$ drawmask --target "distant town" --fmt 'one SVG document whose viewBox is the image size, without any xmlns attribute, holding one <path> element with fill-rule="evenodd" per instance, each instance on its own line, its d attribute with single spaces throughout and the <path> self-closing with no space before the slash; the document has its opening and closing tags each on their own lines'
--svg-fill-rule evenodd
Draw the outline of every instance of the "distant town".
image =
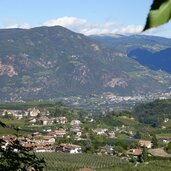
<svg viewBox="0 0 171 171">
<path fill-rule="evenodd" d="M 99 111 L 111 111 L 117 109 L 131 109 L 137 104 L 144 103 L 152 101 L 156 99 L 167 99 L 171 98 L 171 91 L 168 91 L 164 93 L 163 92 L 151 93 L 143 95 L 131 96 L 118 96 L 113 93 L 110 92 L 101 94 L 102 95 L 93 94 L 89 96 L 85 97 L 78 96 L 62 97 L 57 99 L 68 106 L 81 108 L 85 110 L 89 110 L 96 113 L 96 112 L 99 108 Z"/>
</svg>

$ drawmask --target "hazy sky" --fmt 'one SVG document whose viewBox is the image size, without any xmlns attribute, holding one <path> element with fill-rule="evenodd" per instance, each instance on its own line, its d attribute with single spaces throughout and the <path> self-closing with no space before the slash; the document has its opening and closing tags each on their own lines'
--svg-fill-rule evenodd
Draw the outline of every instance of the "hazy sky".
<svg viewBox="0 0 171 171">
<path fill-rule="evenodd" d="M 136 33 L 140 33 L 145 23 L 146 17 L 151 4 L 153 0 L 0 0 L 0 9 L 1 13 L 0 18 L 0 28 L 13 28 L 17 27 L 22 28 L 27 28 L 41 26 L 43 25 L 48 26 L 61 25 L 66 27 L 74 31 L 83 33 L 88 35 L 93 34 L 99 34 L 112 33 L 119 34 Z M 146 34 L 149 34 L 171 37 L 170 29 L 171 23 L 164 26 L 157 29 L 152 30 Z"/>
</svg>

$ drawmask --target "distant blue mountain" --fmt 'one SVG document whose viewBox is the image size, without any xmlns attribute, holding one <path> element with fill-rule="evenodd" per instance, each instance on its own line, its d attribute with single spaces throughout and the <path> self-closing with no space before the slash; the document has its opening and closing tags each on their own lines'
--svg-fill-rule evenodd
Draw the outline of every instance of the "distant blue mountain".
<svg viewBox="0 0 171 171">
<path fill-rule="evenodd" d="M 109 47 L 113 48 L 115 50 L 119 50 L 125 52 L 128 57 L 134 59 L 140 63 L 142 65 L 156 71 L 157 70 L 162 70 L 171 73 L 171 39 L 167 38 L 153 36 L 139 35 L 132 35 L 128 36 L 120 35 L 115 36 L 113 35 L 107 35 L 95 36 L 96 35 L 90 37 L 104 44 Z"/>
<path fill-rule="evenodd" d="M 161 70 L 165 71 L 169 73 L 171 73 L 171 48 L 168 48 L 164 50 L 158 51 L 160 52 L 153 53 L 147 50 L 148 49 L 141 48 L 137 48 L 139 49 L 135 49 L 129 52 L 128 55 L 129 57 L 134 59 L 140 63 L 141 64 L 150 68 L 150 69 L 157 70 Z"/>
</svg>

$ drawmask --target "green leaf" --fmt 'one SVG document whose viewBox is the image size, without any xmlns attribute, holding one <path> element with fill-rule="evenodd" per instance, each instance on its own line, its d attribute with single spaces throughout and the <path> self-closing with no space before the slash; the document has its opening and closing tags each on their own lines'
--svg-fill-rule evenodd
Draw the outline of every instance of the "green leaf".
<svg viewBox="0 0 171 171">
<path fill-rule="evenodd" d="M 146 24 L 143 30 L 144 31 L 149 29 L 152 28 L 159 26 L 168 22 L 171 18 L 171 0 L 154 0 L 153 5 L 152 3 L 151 9 L 148 15 Z"/>
</svg>

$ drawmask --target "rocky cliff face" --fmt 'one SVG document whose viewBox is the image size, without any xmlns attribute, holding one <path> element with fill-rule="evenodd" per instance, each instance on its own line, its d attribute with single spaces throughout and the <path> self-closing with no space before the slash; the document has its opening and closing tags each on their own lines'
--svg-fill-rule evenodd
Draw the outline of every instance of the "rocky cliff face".
<svg viewBox="0 0 171 171">
<path fill-rule="evenodd" d="M 153 71 L 144 67 L 134 60 L 127 57 L 127 52 L 121 48 L 114 49 L 99 42 L 83 35 L 72 32 L 65 28 L 58 26 L 54 27 L 40 27 L 27 30 L 21 29 L 14 29 L 0 30 L 0 84 L 1 88 L 0 91 L 0 101 L 9 100 L 13 101 L 20 100 L 25 100 L 42 99 L 55 98 L 60 96 L 79 95 L 87 95 L 93 93 L 99 94 L 105 92 L 112 92 L 118 95 L 132 95 L 143 94 L 151 92 L 164 91 L 170 86 L 170 75 L 162 72 Z"/>
</svg>

